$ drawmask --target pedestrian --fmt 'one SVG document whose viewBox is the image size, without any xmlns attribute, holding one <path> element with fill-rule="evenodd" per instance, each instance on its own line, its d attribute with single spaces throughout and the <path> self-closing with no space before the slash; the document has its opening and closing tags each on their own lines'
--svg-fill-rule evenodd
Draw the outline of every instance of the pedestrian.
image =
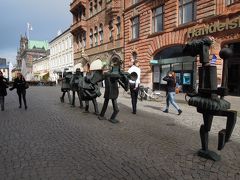
<svg viewBox="0 0 240 180">
<path fill-rule="evenodd" d="M 19 108 L 23 107 L 22 106 L 22 98 L 24 103 L 25 109 L 27 109 L 26 96 L 26 89 L 28 88 L 24 77 L 23 76 L 19 71 L 17 74 L 17 78 L 15 78 L 13 85 L 13 87 L 9 89 L 11 90 L 11 91 L 16 88 L 17 90 L 17 92 L 19 100 Z"/>
<path fill-rule="evenodd" d="M 162 112 L 168 113 L 169 105 L 170 103 L 177 109 L 178 113 L 179 116 L 182 112 L 182 111 L 179 107 L 175 101 L 175 97 L 176 93 L 175 94 L 176 82 L 175 75 L 174 75 L 175 73 L 171 71 L 169 71 L 167 76 L 162 79 L 165 81 L 167 81 L 166 92 L 166 107 L 164 111 Z"/>
<path fill-rule="evenodd" d="M 7 90 L 6 90 L 8 87 L 8 80 L 4 77 L 2 72 L 0 70 L 0 99 L 1 111 L 4 111 L 4 99 L 7 94 Z"/>
<path fill-rule="evenodd" d="M 132 108 L 132 113 L 135 114 L 136 114 L 137 108 L 137 100 L 139 91 L 140 79 L 141 71 L 139 67 L 139 61 L 137 60 L 136 59 L 133 63 L 133 64 L 129 70 L 128 71 L 129 74 L 131 74 L 135 73 L 136 75 L 137 76 L 135 81 L 131 79 L 129 80 L 131 96 Z"/>
</svg>

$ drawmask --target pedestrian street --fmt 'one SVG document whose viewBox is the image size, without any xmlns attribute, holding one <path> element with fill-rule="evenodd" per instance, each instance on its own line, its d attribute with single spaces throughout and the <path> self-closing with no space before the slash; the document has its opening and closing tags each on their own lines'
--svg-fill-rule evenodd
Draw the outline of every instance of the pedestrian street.
<svg viewBox="0 0 240 180">
<path fill-rule="evenodd" d="M 18 99 L 16 93 L 8 91 L 8 95 L 5 99 L 5 111 L 0 111 L 0 179 L 5 180 L 35 179 L 66 180 L 90 180 L 139 179 L 146 180 L 150 179 L 163 180 L 174 179 L 178 180 L 185 179 L 240 180 L 240 124 L 239 116 L 231 138 L 222 151 L 217 151 L 218 132 L 225 127 L 226 118 L 214 117 L 209 137 L 209 149 L 221 155 L 221 160 L 216 162 L 198 157 L 197 152 L 201 147 L 199 129 L 202 122 L 202 115 L 197 113 L 195 108 L 189 106 L 183 101 L 177 101 L 184 112 L 179 116 L 173 108 L 169 108 L 169 113 L 161 112 L 166 102 L 139 101 L 137 114 L 132 114 L 130 98 L 123 96 L 121 92 L 118 102 L 120 112 L 117 117 L 120 123 L 114 124 L 106 120 L 98 120 L 90 101 L 90 113 L 85 113 L 78 106 L 80 102 L 76 101 L 76 107 L 71 107 L 66 96 L 64 104 L 60 102 L 61 91 L 60 87 L 29 87 L 26 95 L 28 106 L 27 110 L 18 108 Z M 110 102 L 105 117 L 111 117 L 112 107 Z M 100 110 L 104 100 L 102 96 L 97 99 Z"/>
</svg>

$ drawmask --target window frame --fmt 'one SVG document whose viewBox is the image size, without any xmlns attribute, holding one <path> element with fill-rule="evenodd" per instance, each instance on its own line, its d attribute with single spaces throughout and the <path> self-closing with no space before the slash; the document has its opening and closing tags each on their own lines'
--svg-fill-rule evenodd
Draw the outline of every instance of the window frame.
<svg viewBox="0 0 240 180">
<path fill-rule="evenodd" d="M 140 35 L 140 16 L 138 15 L 139 16 L 135 16 L 131 18 L 131 22 L 132 24 L 131 23 L 132 36 L 132 40 L 138 39 Z M 134 28 L 135 27 L 139 28 L 138 29 L 137 33 L 134 37 L 134 31 L 135 33 Z M 137 23 L 134 23 L 134 19 L 136 19 L 137 17 L 138 19 Z"/>
<path fill-rule="evenodd" d="M 100 24 L 99 27 L 99 36 L 100 44 L 103 44 L 103 24 Z"/>
<path fill-rule="evenodd" d="M 113 20 L 110 20 L 109 23 L 109 28 L 108 26 L 109 30 L 109 40 L 112 41 L 113 39 Z"/>
<path fill-rule="evenodd" d="M 94 30 L 90 29 L 90 36 L 89 34 L 90 40 L 90 47 L 93 47 L 93 31 Z"/>
<path fill-rule="evenodd" d="M 164 30 L 164 5 L 162 5 L 157 7 L 153 9 L 152 10 L 152 33 L 154 33 L 163 32 Z M 163 17 L 161 18 L 162 22 L 162 26 L 160 31 L 156 31 L 156 26 L 155 21 L 159 16 Z M 162 12 L 160 14 L 156 14 L 156 10 L 161 7 L 162 8 Z"/>
<path fill-rule="evenodd" d="M 225 2 L 226 6 L 230 6 L 237 2 L 236 0 L 225 0 Z"/>
<path fill-rule="evenodd" d="M 98 46 L 98 28 L 99 27 L 95 26 L 94 31 L 94 36 L 95 46 Z"/>
<path fill-rule="evenodd" d="M 192 22 L 196 20 L 196 13 L 197 9 L 196 2 L 198 1 L 194 0 L 188 0 L 190 1 L 185 3 L 182 1 L 186 1 L 184 0 L 178 0 L 178 25 L 181 25 L 186 24 Z M 185 7 L 190 4 L 191 4 L 192 9 L 192 13 L 191 20 L 187 22 L 183 22 L 183 12 L 186 12 L 184 11 L 184 7 Z M 182 15 L 180 18 L 180 10 Z"/>
<path fill-rule="evenodd" d="M 116 28 L 117 26 L 117 38 L 119 39 L 120 38 L 121 30 L 121 17 L 118 16 L 117 19 Z"/>
</svg>

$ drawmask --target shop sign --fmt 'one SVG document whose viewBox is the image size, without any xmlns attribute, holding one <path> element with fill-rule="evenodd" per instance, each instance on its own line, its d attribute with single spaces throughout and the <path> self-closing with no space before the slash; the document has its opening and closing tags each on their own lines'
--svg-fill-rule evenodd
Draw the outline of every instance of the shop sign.
<svg viewBox="0 0 240 180">
<path fill-rule="evenodd" d="M 190 38 L 206 35 L 227 30 L 232 30 L 240 27 L 240 16 L 237 17 L 232 19 L 227 18 L 224 22 L 220 22 L 218 21 L 204 26 L 204 27 L 198 28 L 192 27 L 194 28 L 189 29 L 187 33 L 187 37 Z"/>
<path fill-rule="evenodd" d="M 150 60 L 150 64 L 158 64 L 158 60 Z"/>
</svg>

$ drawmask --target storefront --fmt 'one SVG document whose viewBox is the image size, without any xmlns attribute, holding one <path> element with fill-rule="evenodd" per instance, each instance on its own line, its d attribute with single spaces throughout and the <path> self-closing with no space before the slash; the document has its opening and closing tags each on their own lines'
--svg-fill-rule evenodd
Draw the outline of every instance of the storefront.
<svg viewBox="0 0 240 180">
<path fill-rule="evenodd" d="M 240 42 L 236 42 L 238 43 L 231 43 L 226 45 L 231 48 L 233 51 L 233 55 L 228 61 L 228 83 L 229 95 L 240 96 L 240 81 L 239 83 L 240 77 Z"/>
<path fill-rule="evenodd" d="M 188 56 L 184 56 L 182 52 L 183 52 L 183 48 L 184 46 L 179 45 L 177 46 L 173 46 L 165 49 L 157 53 L 154 57 L 150 62 L 152 66 L 153 78 L 152 76 L 153 82 L 153 89 L 164 90 L 166 86 L 166 82 L 162 79 L 167 75 L 168 71 L 174 71 L 176 74 L 176 80 L 177 86 L 179 86 L 182 92 L 186 92 L 188 89 L 193 87 L 196 83 L 196 62 L 194 57 Z"/>
</svg>

